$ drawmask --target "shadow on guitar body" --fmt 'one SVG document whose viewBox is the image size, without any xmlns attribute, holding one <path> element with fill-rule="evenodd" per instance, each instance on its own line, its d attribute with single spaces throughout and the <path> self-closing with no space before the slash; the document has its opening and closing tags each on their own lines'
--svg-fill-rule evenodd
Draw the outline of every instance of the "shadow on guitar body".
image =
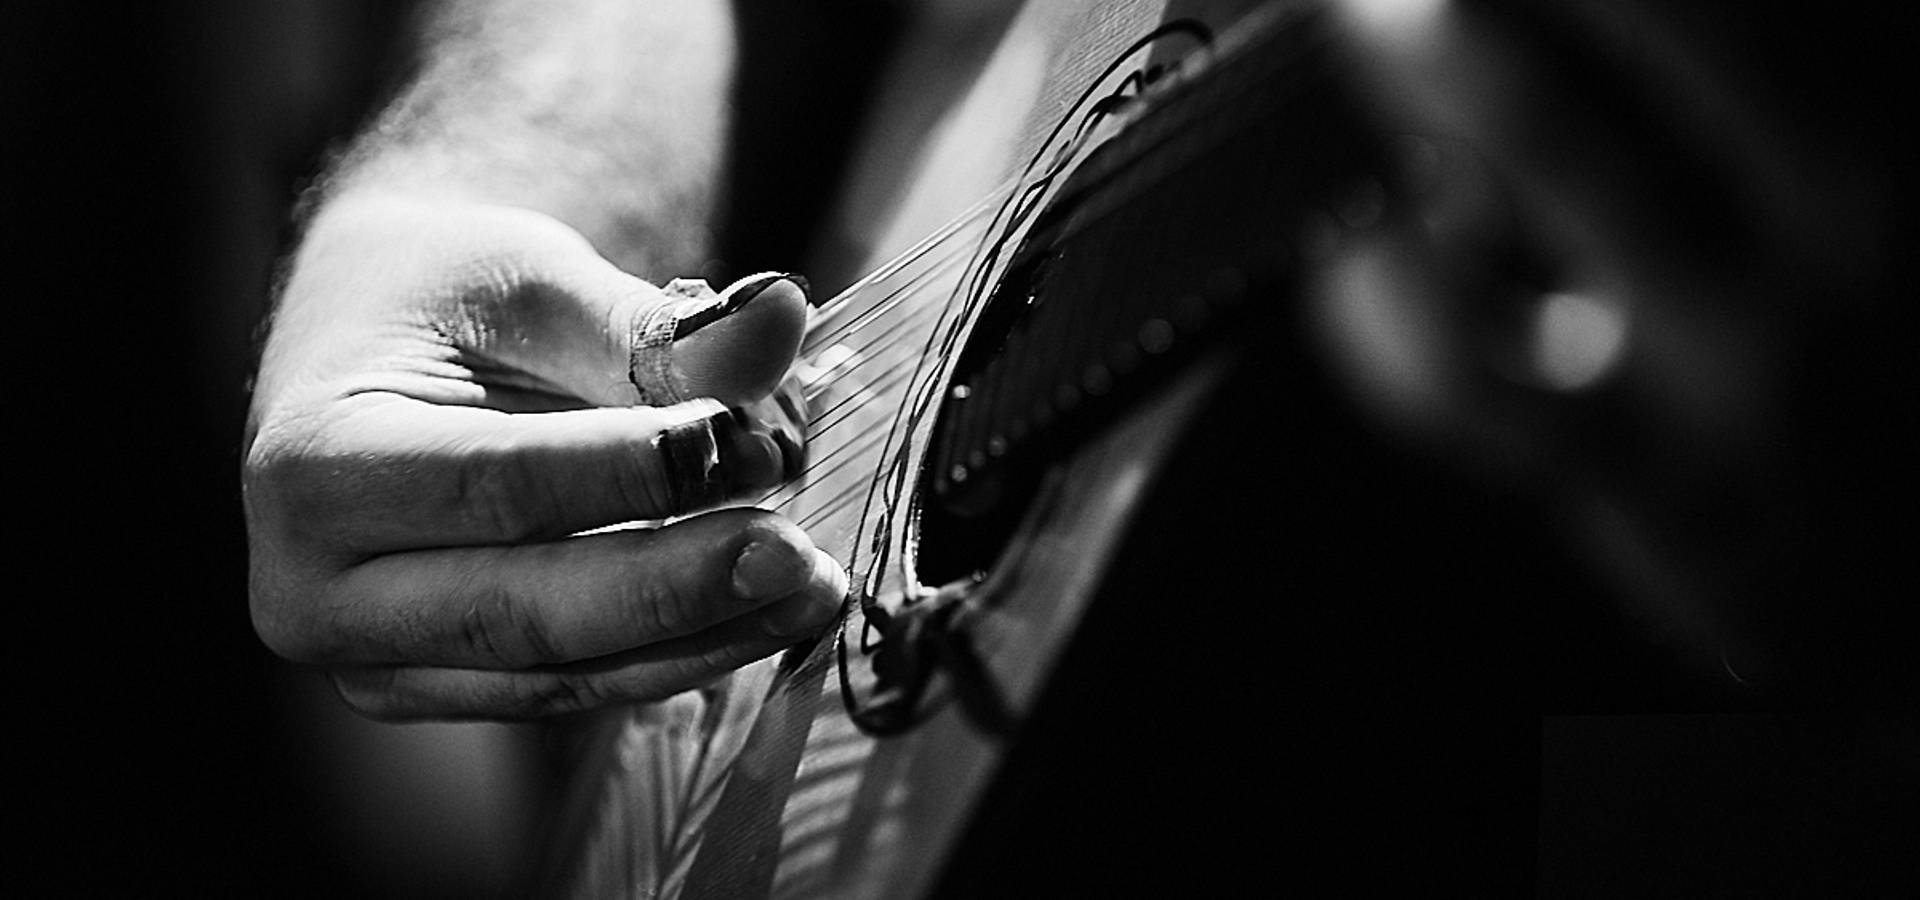
<svg viewBox="0 0 1920 900">
<path fill-rule="evenodd" d="M 1290 338 L 1276 334 L 1255 349 L 1194 422 L 1141 507 L 1099 593 L 946 870 L 937 897 L 1363 895 L 1414 888 L 1420 895 L 1598 897 L 1673 890 L 1680 896 L 1882 895 L 1913 881 L 1902 843 L 1914 826 L 1914 739 L 1899 719 L 1832 700 L 1753 690 L 1659 647 L 1561 540 L 1543 504 L 1490 487 L 1376 432 Z M 1837 592 L 1873 575 L 1823 570 L 1817 584 Z M 1814 588 L 1784 582 L 1772 589 L 1784 595 Z"/>
<path fill-rule="evenodd" d="M 1472 885 L 1492 894 L 1525 893 L 1532 883 L 1539 711 L 1547 689 L 1540 670 L 1543 596 L 1566 593 L 1565 563 L 1541 544 L 1526 505 L 1477 490 L 1372 436 L 1328 391 L 1295 348 L 1266 346 L 1212 399 L 1153 489 L 1084 622 L 947 873 L 940 896 L 1223 896 L 1369 886 Z M 1614 665 L 1612 689 L 1626 693 L 1651 687 L 1663 673 Z M 1590 647 L 1595 629 L 1616 623 L 1582 622 Z"/>
</svg>

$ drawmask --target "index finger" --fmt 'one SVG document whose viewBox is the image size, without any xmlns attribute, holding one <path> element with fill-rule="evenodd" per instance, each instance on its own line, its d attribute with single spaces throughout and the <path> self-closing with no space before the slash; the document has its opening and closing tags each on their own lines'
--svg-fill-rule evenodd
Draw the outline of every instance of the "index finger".
<svg viewBox="0 0 1920 900">
<path fill-rule="evenodd" d="M 510 413 L 478 407 L 441 405 L 392 394 L 366 394 L 336 404 L 323 428 L 295 422 L 283 434 L 264 428 L 252 449 L 247 494 L 257 529 L 278 530 L 295 545 L 316 547 L 351 557 L 420 548 L 508 544 L 544 540 L 624 522 L 672 517 L 777 485 L 784 467 L 782 445 L 714 400 L 696 400 L 670 407 L 599 408 L 537 413 Z"/>
</svg>

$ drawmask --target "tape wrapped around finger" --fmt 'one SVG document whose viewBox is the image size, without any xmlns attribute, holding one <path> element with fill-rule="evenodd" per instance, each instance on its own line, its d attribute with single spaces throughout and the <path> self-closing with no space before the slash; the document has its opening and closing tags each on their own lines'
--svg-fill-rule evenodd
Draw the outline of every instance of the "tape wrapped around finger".
<svg viewBox="0 0 1920 900">
<path fill-rule="evenodd" d="M 664 298 L 661 302 L 638 310 L 630 324 L 629 339 L 629 380 L 638 392 L 641 405 L 666 406 L 690 399 L 689 392 L 673 366 L 672 345 L 679 333 L 682 320 L 695 318 L 722 305 L 724 300 L 702 279 L 675 278 L 661 288 Z"/>
<path fill-rule="evenodd" d="M 669 494 L 667 501 L 675 513 L 690 511 L 719 502 L 734 493 L 727 456 L 737 440 L 741 425 L 731 409 L 714 404 L 714 411 L 708 415 L 668 426 L 653 438 L 651 445 L 661 468 L 662 480 Z"/>
<path fill-rule="evenodd" d="M 773 349 L 789 338 L 796 343 L 805 318 L 785 319 L 777 312 L 770 318 L 763 317 L 733 340 L 736 345 L 743 340 L 756 352 L 730 359 L 723 350 L 717 367 L 712 360 L 687 372 L 675 360 L 675 344 L 714 323 L 733 318 L 770 287 L 781 282 L 792 283 L 806 302 L 812 303 L 805 278 L 790 273 L 768 272 L 741 280 L 719 293 L 701 278 L 675 278 L 662 287 L 660 301 L 636 310 L 629 324 L 628 375 L 642 405 L 665 406 L 717 392 L 758 393 L 741 386 L 753 384 L 767 373 L 756 374 L 755 360 L 786 359 Z M 791 326 L 792 333 L 782 337 L 782 325 Z"/>
</svg>

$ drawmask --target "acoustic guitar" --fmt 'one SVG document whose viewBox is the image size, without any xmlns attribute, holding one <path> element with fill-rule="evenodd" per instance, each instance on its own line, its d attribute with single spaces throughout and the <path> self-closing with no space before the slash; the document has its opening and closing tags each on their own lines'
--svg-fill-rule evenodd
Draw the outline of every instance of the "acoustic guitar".
<svg viewBox="0 0 1920 900">
<path fill-rule="evenodd" d="M 1277 852 L 1302 825 L 1282 824 L 1283 782 L 1313 781 L 1287 760 L 1301 746 L 1334 746 L 1327 734 L 1267 733 L 1291 716 L 1275 685 L 1292 678 L 1281 606 L 1302 603 L 1303 575 L 1269 565 L 1283 555 L 1314 556 L 1310 519 L 1349 540 L 1357 526 L 1311 504 L 1313 474 L 1280 458 L 1276 432 L 1295 442 L 1298 459 L 1363 453 L 1355 425 L 1322 422 L 1335 407 L 1304 346 L 1294 297 L 1315 254 L 1387 213 L 1396 174 L 1345 78 L 1336 18 L 1313 4 L 1269 3 L 1237 18 L 1173 15 L 1154 3 L 1029 2 L 1011 22 L 974 86 L 919 159 L 922 172 L 884 232 L 903 235 L 939 217 L 946 222 L 817 310 L 797 368 L 810 416 L 806 471 L 757 503 L 794 519 L 849 569 L 854 587 L 839 627 L 700 692 L 603 714 L 579 731 L 567 799 L 553 822 L 540 896 L 701 898 L 1088 895 L 1169 889 L 1196 896 L 1275 885 Z"/>
</svg>

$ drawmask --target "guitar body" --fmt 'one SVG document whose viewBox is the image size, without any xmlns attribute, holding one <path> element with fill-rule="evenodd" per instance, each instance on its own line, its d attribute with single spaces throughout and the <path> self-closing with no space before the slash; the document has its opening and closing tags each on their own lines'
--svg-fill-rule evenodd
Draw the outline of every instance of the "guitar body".
<svg viewBox="0 0 1920 900">
<path fill-rule="evenodd" d="M 1317 868 L 1339 870 L 1379 838 L 1383 784 L 1354 781 L 1370 748 L 1428 733 L 1381 725 L 1379 703 L 1420 705 L 1417 690 L 1471 690 L 1405 675 L 1436 652 L 1398 646 L 1384 662 L 1359 631 L 1435 574 L 1415 561 L 1387 576 L 1368 564 L 1379 525 L 1408 495 L 1445 481 L 1378 446 L 1318 375 L 1291 298 L 1302 260 L 1329 229 L 1377 214 L 1386 173 L 1330 58 L 1328 26 L 1311 12 L 1271 3 L 1243 21 L 1244 2 L 1213 10 L 1074 2 L 1025 4 L 924 144 L 878 154 L 914 160 L 890 209 L 856 196 L 843 215 L 881 223 L 867 240 L 875 273 L 821 308 L 797 367 L 813 410 L 807 473 L 760 502 L 794 519 L 849 568 L 856 593 L 839 628 L 704 691 L 603 715 L 586 728 L 541 895 L 715 898 L 993 896 L 1167 892 L 1212 896 Z M 1497 613 L 1470 610 L 1438 634 L 1483 627 Z M 1472 854 L 1440 842 L 1433 854 L 1470 866 Z"/>
</svg>

